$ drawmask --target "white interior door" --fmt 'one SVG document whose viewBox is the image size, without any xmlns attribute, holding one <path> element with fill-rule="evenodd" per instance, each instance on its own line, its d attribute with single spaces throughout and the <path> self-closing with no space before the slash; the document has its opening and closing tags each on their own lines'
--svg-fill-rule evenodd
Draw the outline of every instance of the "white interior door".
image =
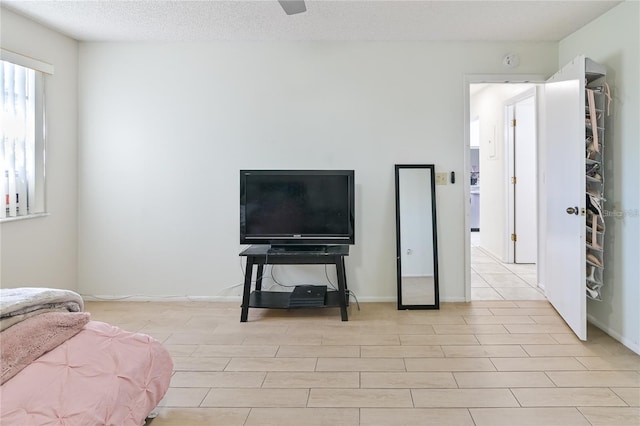
<svg viewBox="0 0 640 426">
<path fill-rule="evenodd" d="M 544 139 L 545 147 L 544 188 L 543 193 L 546 197 L 546 222 L 544 234 L 545 258 L 544 284 L 547 298 L 554 307 L 581 340 L 586 340 L 586 297 L 584 288 L 585 278 L 585 252 L 584 237 L 585 229 L 583 213 L 585 205 L 584 157 L 585 149 L 584 100 L 585 58 L 582 56 L 575 59 L 547 81 L 544 87 Z M 566 212 L 569 207 L 577 210 L 577 214 Z"/>
<path fill-rule="evenodd" d="M 507 145 L 507 153 L 506 158 L 508 171 L 507 176 L 508 181 L 507 186 L 507 201 L 506 208 L 508 231 L 505 237 L 509 239 L 507 243 L 506 260 L 509 263 L 515 263 L 515 254 L 516 244 L 513 237 L 516 233 L 515 226 L 515 186 L 514 182 L 515 174 L 515 157 L 514 153 L 515 147 L 515 128 L 513 124 L 515 121 L 515 103 L 508 103 L 505 107 L 505 141 Z"/>
<path fill-rule="evenodd" d="M 516 179 L 514 186 L 514 208 L 515 212 L 514 225 L 516 237 L 514 259 L 514 263 L 537 263 L 537 232 L 536 175 L 537 163 L 536 158 L 537 144 L 535 110 L 535 96 L 530 96 L 520 101 L 515 104 L 514 170 Z"/>
</svg>

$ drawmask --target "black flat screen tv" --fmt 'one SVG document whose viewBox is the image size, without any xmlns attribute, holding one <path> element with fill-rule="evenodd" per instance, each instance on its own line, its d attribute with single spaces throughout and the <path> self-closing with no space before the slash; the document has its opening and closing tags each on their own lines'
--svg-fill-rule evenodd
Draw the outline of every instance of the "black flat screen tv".
<svg viewBox="0 0 640 426">
<path fill-rule="evenodd" d="M 291 247 L 348 244 L 355 244 L 354 221 L 354 170 L 240 170 L 240 244 L 268 244 L 274 247 Z"/>
</svg>

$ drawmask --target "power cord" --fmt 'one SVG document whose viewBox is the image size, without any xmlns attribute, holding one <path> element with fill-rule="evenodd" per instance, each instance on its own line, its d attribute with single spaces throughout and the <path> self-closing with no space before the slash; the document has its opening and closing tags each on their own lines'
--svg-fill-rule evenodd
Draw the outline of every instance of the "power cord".
<svg viewBox="0 0 640 426">
<path fill-rule="evenodd" d="M 269 289 L 273 288 L 274 285 L 277 285 L 281 287 L 288 288 L 295 288 L 297 285 L 287 285 L 279 282 L 275 275 L 275 266 L 277 265 L 272 265 L 271 271 L 271 278 L 274 283 Z M 325 275 L 328 285 L 333 291 L 338 291 L 338 289 L 331 280 L 328 273 L 328 265 L 324 265 Z M 360 312 L 360 307 L 359 302 L 356 295 L 353 290 L 348 289 L 349 297 L 351 297 L 351 295 L 356 303 L 357 309 Z M 308 285 L 317 285 L 315 284 L 305 284 Z M 301 285 L 306 285 L 304 284 L 298 284 Z"/>
</svg>

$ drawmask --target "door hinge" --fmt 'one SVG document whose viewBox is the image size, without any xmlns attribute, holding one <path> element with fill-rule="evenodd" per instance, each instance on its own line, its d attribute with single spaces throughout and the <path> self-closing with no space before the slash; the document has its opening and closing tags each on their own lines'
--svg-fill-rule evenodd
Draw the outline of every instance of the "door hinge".
<svg viewBox="0 0 640 426">
<path fill-rule="evenodd" d="M 511 122 L 511 127 L 516 127 L 516 119 L 512 119 Z"/>
<path fill-rule="evenodd" d="M 516 242 L 517 240 L 517 236 L 514 232 L 512 235 L 511 233 L 511 241 Z"/>
<path fill-rule="evenodd" d="M 516 184 L 517 183 L 517 179 L 515 176 L 511 178 L 511 182 L 512 184 Z"/>
</svg>

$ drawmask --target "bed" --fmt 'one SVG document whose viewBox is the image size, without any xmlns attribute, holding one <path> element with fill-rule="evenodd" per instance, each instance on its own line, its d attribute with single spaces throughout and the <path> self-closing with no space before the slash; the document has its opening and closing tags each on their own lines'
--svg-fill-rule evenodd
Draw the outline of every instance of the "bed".
<svg viewBox="0 0 640 426">
<path fill-rule="evenodd" d="M 173 367 L 171 356 L 159 342 L 144 334 L 128 332 L 106 323 L 90 320 L 90 314 L 83 311 L 82 298 L 76 293 L 66 290 L 25 288 L 21 289 L 0 289 L 0 353 L 2 357 L 2 371 L 0 391 L 0 425 L 142 425 L 168 390 Z"/>
</svg>

